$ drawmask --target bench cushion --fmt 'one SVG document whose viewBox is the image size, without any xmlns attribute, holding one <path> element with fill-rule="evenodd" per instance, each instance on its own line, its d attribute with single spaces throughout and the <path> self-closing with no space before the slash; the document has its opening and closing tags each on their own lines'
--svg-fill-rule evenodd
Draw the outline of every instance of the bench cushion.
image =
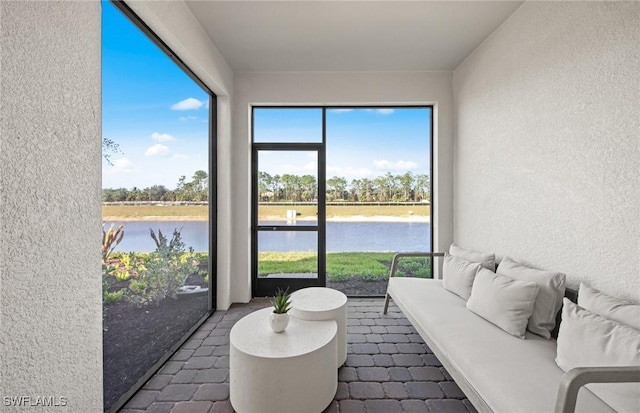
<svg viewBox="0 0 640 413">
<path fill-rule="evenodd" d="M 525 341 L 512 336 L 466 309 L 464 300 L 444 289 L 440 280 L 395 277 L 390 279 L 388 292 L 400 308 L 432 349 L 448 359 L 449 365 L 459 373 L 494 412 L 514 413 L 523 412 L 553 412 L 561 378 L 564 373 L 555 363 L 556 351 L 556 342 L 527 332 Z M 579 393 L 576 413 L 613 412 L 611 408 L 584 387 Z"/>
</svg>

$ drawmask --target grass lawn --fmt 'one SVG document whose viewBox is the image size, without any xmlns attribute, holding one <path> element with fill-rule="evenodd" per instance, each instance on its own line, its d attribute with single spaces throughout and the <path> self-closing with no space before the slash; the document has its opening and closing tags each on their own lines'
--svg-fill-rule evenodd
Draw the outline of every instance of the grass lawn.
<svg viewBox="0 0 640 413">
<path fill-rule="evenodd" d="M 208 206 L 204 205 L 183 205 L 169 206 L 147 205 L 102 205 L 102 215 L 104 220 L 116 220 L 120 219 L 131 220 L 143 219 L 151 217 L 174 218 L 177 220 L 187 218 L 195 220 L 198 219 L 204 220 L 208 219 Z"/>
<path fill-rule="evenodd" d="M 387 216 L 402 217 L 406 218 L 414 216 L 423 216 L 428 217 L 430 214 L 430 205 L 424 205 L 401 206 L 396 205 L 328 205 L 326 214 L 328 219 L 335 218 L 353 216 L 362 216 L 366 217 L 375 216 Z M 295 209 L 299 215 L 297 219 L 315 219 L 317 212 L 317 206 L 301 205 L 297 206 L 277 205 L 259 205 L 259 217 L 266 220 L 283 219 L 286 217 L 286 210 Z"/>
<path fill-rule="evenodd" d="M 168 219 L 174 218 L 177 220 L 181 219 L 202 220 L 208 219 L 208 206 L 204 205 L 166 206 L 152 205 L 102 205 L 102 212 L 103 220 L 119 220 Z M 345 206 L 327 206 L 327 218 L 335 218 L 353 216 L 392 216 L 399 217 L 424 216 L 428 217 L 430 213 L 430 205 L 403 206 L 393 205 L 388 206 L 378 205 L 347 205 Z M 259 220 L 285 219 L 287 209 L 295 209 L 299 214 L 298 219 L 316 219 L 317 207 L 313 206 L 259 205 Z"/>
<path fill-rule="evenodd" d="M 368 281 L 375 281 L 388 278 L 391 263 L 394 253 L 343 252 L 338 253 L 327 253 L 327 278 L 332 281 L 345 281 L 355 276 Z M 291 252 L 287 253 L 275 252 L 259 252 L 258 269 L 259 275 L 286 273 L 312 273 L 317 271 L 317 255 L 312 252 Z M 410 276 L 426 278 L 431 278 L 429 258 L 404 258 L 399 263 L 398 276 Z"/>
</svg>

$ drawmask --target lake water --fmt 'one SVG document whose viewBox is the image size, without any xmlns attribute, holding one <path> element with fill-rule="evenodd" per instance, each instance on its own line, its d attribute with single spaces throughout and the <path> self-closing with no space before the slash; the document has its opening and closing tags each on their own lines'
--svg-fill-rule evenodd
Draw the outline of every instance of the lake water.
<svg viewBox="0 0 640 413">
<path fill-rule="evenodd" d="M 402 222 L 327 222 L 327 252 L 341 252 L 346 251 L 355 252 L 430 251 L 430 223 Z M 159 228 L 169 239 L 174 229 L 181 229 L 182 240 L 187 248 L 192 247 L 197 251 L 208 251 L 208 222 L 196 221 L 131 221 L 125 223 L 123 241 L 117 246 L 116 251 L 124 251 L 149 252 L 155 250 L 155 244 L 150 235 L 149 229 L 152 228 L 156 234 Z M 282 232 L 260 231 L 259 236 L 259 250 L 284 252 L 289 251 L 315 251 L 317 247 L 317 237 L 315 232 L 286 231 Z M 270 225 L 275 224 L 270 222 L 261 222 L 261 224 Z M 108 227 L 112 222 L 106 222 Z"/>
</svg>

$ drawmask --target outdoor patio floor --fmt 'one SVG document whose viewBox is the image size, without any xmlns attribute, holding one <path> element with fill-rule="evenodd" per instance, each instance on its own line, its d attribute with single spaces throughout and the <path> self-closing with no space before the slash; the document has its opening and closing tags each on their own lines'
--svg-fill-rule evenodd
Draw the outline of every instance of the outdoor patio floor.
<svg viewBox="0 0 640 413">
<path fill-rule="evenodd" d="M 339 379 L 337 395 L 325 412 L 393 413 L 397 412 L 472 413 L 476 411 L 399 309 L 392 303 L 388 315 L 382 315 L 383 298 L 349 298 L 348 303 L 348 356 L 345 365 L 339 369 Z M 234 323 L 245 315 L 270 304 L 266 299 L 254 299 L 248 304 L 234 305 L 227 311 L 216 311 L 126 406 L 121 413 L 180 413 L 211 413 L 234 412 L 229 400 L 229 332 Z"/>
</svg>

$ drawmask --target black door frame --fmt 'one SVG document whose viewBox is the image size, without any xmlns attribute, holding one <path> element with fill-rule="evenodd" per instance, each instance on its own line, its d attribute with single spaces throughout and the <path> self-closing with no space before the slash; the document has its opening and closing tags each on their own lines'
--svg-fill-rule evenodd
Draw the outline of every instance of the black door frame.
<svg viewBox="0 0 640 413">
<path fill-rule="evenodd" d="M 287 289 L 292 292 L 302 288 L 315 286 L 322 287 L 326 285 L 326 145 L 326 108 L 315 106 L 253 106 L 251 110 L 252 174 L 252 184 L 251 188 L 252 206 L 251 244 L 252 292 L 253 297 L 273 296 L 277 289 Z M 259 205 L 258 192 L 258 155 L 260 151 L 315 151 L 317 155 L 317 181 L 318 189 L 317 210 L 318 216 L 316 225 L 273 225 L 265 226 L 258 223 L 258 209 Z M 258 235 L 260 231 L 317 232 L 317 259 L 318 265 L 316 278 L 258 278 Z M 313 143 L 256 143 L 254 131 L 254 114 L 256 109 L 320 109 L 322 113 L 322 137 L 321 142 Z"/>
</svg>

